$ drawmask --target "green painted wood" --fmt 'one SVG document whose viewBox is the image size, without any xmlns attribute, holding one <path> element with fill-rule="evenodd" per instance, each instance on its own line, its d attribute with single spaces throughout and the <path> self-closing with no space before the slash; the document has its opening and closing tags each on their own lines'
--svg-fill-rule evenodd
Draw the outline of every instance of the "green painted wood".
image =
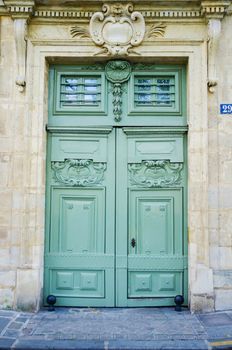
<svg viewBox="0 0 232 350">
<path fill-rule="evenodd" d="M 47 206 L 45 268 L 45 297 L 49 294 L 57 295 L 57 305 L 78 306 L 114 306 L 115 281 L 114 272 L 115 274 L 114 220 L 115 210 L 114 206 L 115 198 L 115 169 L 114 158 L 110 157 L 109 150 L 115 153 L 115 131 L 106 129 L 101 132 L 91 133 L 87 130 L 85 134 L 72 134 L 58 135 L 54 133 L 49 133 L 48 141 L 47 182 Z"/>
<path fill-rule="evenodd" d="M 49 294 L 56 294 L 59 306 L 169 306 L 174 304 L 173 297 L 177 294 L 184 294 L 187 304 L 187 182 L 186 161 L 187 157 L 186 124 L 185 68 L 181 66 L 165 66 L 134 64 L 107 64 L 107 70 L 104 64 L 88 66 L 52 66 L 50 72 L 49 116 L 48 133 L 45 273 L 44 298 Z M 116 66 L 125 67 L 125 72 L 113 71 Z"/>
<path fill-rule="evenodd" d="M 174 143 L 175 148 L 171 142 L 171 150 L 177 148 L 176 152 L 169 152 L 170 145 L 170 137 L 168 133 L 161 135 L 142 131 L 140 135 L 138 128 L 125 128 L 117 130 L 116 163 L 117 212 L 116 221 L 116 245 L 117 249 L 116 262 L 116 277 L 117 285 L 116 298 L 118 306 L 159 306 L 163 305 L 170 306 L 174 304 L 173 297 L 178 294 L 186 294 L 185 287 L 187 272 L 187 256 L 185 236 L 186 236 L 184 200 L 186 195 L 186 174 L 184 146 L 185 142 L 183 133 L 179 135 L 181 142 Z M 165 156 L 160 161 L 160 142 L 164 143 Z M 178 140 L 178 134 L 174 134 L 171 140 Z M 135 247 L 131 245 L 132 239 L 136 242 Z"/>
<path fill-rule="evenodd" d="M 185 67 L 181 65 L 134 64 L 123 61 L 113 61 L 106 64 L 68 66 L 60 65 L 55 65 L 50 67 L 49 83 L 49 126 L 98 126 L 113 125 L 150 126 L 154 125 L 165 126 L 185 126 L 187 121 L 186 114 L 186 74 Z M 112 65 L 115 62 L 125 62 L 125 72 L 123 72 L 123 68 L 117 69 L 117 64 Z M 113 63 L 112 64 L 109 70 L 109 63 Z M 124 66 L 119 64 L 119 68 Z"/>
</svg>

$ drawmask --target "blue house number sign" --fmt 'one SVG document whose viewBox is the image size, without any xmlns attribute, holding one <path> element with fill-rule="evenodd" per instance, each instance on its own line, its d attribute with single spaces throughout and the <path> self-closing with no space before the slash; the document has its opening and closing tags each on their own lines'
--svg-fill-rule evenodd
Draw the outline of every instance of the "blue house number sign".
<svg viewBox="0 0 232 350">
<path fill-rule="evenodd" d="M 232 104 L 220 104 L 220 114 L 232 114 Z"/>
</svg>

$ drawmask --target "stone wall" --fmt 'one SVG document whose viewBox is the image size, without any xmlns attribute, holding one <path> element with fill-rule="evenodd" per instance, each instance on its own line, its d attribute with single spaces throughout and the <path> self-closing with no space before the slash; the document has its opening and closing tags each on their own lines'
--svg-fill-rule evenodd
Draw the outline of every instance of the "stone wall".
<svg viewBox="0 0 232 350">
<path fill-rule="evenodd" d="M 222 23 L 222 32 L 217 52 L 218 86 L 215 94 L 209 95 L 208 114 L 209 136 L 209 219 L 210 241 L 210 265 L 213 269 L 214 292 L 215 300 L 215 309 L 218 310 L 232 308 L 232 115 L 220 115 L 219 108 L 220 103 L 232 103 L 232 43 L 231 39 L 232 23 L 232 16 L 227 16 Z"/>
<path fill-rule="evenodd" d="M 0 216 L 0 293 L 0 303 L 1 307 L 13 307 L 14 303 L 17 269 L 20 257 L 20 248 L 21 233 L 24 213 L 21 209 L 23 192 L 22 187 L 23 176 L 22 172 L 23 164 L 23 155 L 19 148 L 19 144 L 15 144 L 16 137 L 19 138 L 22 132 L 21 120 L 19 121 L 15 114 L 14 103 L 15 94 L 14 83 L 14 75 L 16 58 L 15 56 L 13 26 L 13 20 L 9 17 L 1 17 L 1 45 L 0 78 L 1 82 L 0 87 L 0 184 L 0 201 L 1 205 Z"/>
<path fill-rule="evenodd" d="M 13 21 L 10 17 L 4 16 L 1 19 L 1 31 L 0 100 L 0 168 L 1 175 L 0 180 L 0 200 L 1 204 L 0 217 L 0 305 L 4 308 L 24 308 L 28 310 L 38 308 L 42 283 L 39 273 L 43 267 L 42 250 L 44 235 L 44 196 L 45 170 L 42 166 L 43 163 L 37 159 L 44 153 L 45 143 L 41 141 L 41 146 L 36 135 L 39 129 L 33 119 L 32 91 L 29 82 L 27 94 L 22 94 L 15 85 L 16 73 L 16 56 Z M 30 61 L 29 66 L 33 63 L 28 55 Z M 42 122 L 40 128 L 44 128 Z"/>
<path fill-rule="evenodd" d="M 38 309 L 42 295 L 43 281 L 44 216 L 45 192 L 46 138 L 45 126 L 47 119 L 47 74 L 48 62 L 55 58 L 74 57 L 90 57 L 93 53 L 93 46 L 82 41 L 77 46 L 73 39 L 68 39 L 69 27 L 63 20 L 61 24 L 53 20 L 42 23 L 32 21 L 29 27 L 29 34 L 27 58 L 27 84 L 25 93 L 20 93 L 15 84 L 17 62 L 14 38 L 13 21 L 9 16 L 2 16 L 0 21 L 1 27 L 0 74 L 0 199 L 1 206 L 0 215 L 0 307 L 5 308 Z M 167 32 L 167 43 L 158 42 L 153 47 L 151 42 L 146 44 L 143 49 L 138 48 L 145 59 L 154 56 L 165 58 L 170 62 L 170 56 L 179 59 L 185 58 L 188 62 L 189 149 L 189 284 L 190 306 L 193 311 L 232 308 L 232 148 L 232 117 L 219 115 L 219 103 L 231 103 L 232 73 L 231 53 L 232 49 L 231 35 L 232 17 L 226 16 L 222 22 L 222 32 L 217 55 L 217 66 L 219 81 L 214 93 L 207 93 L 207 44 L 207 27 L 203 21 L 174 23 L 169 26 Z"/>
</svg>

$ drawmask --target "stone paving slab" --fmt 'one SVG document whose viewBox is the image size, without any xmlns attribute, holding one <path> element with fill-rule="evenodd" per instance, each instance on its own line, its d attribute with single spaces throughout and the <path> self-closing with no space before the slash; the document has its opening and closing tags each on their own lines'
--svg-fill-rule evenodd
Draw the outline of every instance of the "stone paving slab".
<svg viewBox="0 0 232 350">
<path fill-rule="evenodd" d="M 55 312 L 49 312 L 45 309 L 37 313 L 23 313 L 12 311 L 0 311 L 0 349 L 32 349 L 36 350 L 51 349 L 102 349 L 106 350 L 115 349 L 195 349 L 232 349 L 232 312 L 222 312 L 194 315 L 185 309 L 179 313 L 172 308 L 122 308 L 115 309 L 97 308 L 56 308 Z"/>
</svg>

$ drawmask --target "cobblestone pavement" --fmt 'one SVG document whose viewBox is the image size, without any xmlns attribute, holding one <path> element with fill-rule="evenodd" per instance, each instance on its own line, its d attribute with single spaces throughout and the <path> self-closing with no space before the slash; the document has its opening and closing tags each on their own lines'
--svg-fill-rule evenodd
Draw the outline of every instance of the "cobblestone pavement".
<svg viewBox="0 0 232 350">
<path fill-rule="evenodd" d="M 0 349 L 87 349 L 184 349 L 232 349 L 232 311 L 192 315 L 187 309 L 176 313 L 173 308 L 133 308 L 129 309 L 123 308 L 112 309 L 100 308 L 57 308 L 53 313 L 43 309 L 36 314 L 11 311 L 0 310 Z"/>
</svg>

